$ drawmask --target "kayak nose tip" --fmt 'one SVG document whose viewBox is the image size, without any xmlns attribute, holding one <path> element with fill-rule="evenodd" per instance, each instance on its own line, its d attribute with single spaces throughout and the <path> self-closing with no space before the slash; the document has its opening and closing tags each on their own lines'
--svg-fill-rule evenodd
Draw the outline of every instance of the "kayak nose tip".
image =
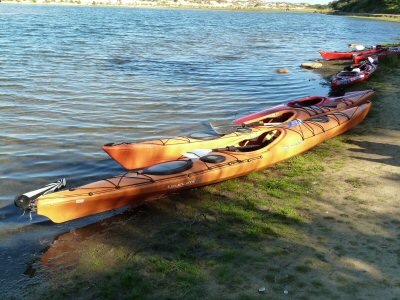
<svg viewBox="0 0 400 300">
<path fill-rule="evenodd" d="M 30 198 L 24 195 L 20 195 L 16 197 L 14 201 L 15 206 L 24 210 L 26 210 L 30 208 L 31 200 Z"/>
</svg>

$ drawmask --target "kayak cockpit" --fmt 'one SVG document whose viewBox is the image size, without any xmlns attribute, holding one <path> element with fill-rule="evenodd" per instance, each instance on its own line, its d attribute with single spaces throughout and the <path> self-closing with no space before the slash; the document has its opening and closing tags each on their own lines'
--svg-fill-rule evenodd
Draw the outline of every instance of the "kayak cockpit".
<svg viewBox="0 0 400 300">
<path fill-rule="evenodd" d="M 276 140 L 282 133 L 281 131 L 277 129 L 273 129 L 273 130 L 268 131 L 253 139 L 247 140 L 245 140 L 239 143 L 239 147 L 237 148 L 238 152 L 250 152 L 259 150 L 268 146 Z"/>
<path fill-rule="evenodd" d="M 268 115 L 261 119 L 261 122 L 265 124 L 274 123 L 282 123 L 290 121 L 294 119 L 296 115 L 296 113 L 292 111 L 284 111 L 276 113 L 269 115 Z"/>
<path fill-rule="evenodd" d="M 142 173 L 142 174 L 149 175 L 168 175 L 180 173 L 185 171 L 191 168 L 193 164 L 192 160 L 188 159 L 190 160 L 179 160 L 166 162 L 154 165 L 144 169 Z"/>
</svg>

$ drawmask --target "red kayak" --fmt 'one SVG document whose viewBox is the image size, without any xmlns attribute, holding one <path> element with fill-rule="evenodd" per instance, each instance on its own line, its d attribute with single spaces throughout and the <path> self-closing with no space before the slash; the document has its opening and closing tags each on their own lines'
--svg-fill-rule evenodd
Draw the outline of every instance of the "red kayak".
<svg viewBox="0 0 400 300">
<path fill-rule="evenodd" d="M 340 60 L 353 59 L 353 56 L 358 55 L 371 55 L 376 53 L 382 51 L 382 49 L 369 49 L 371 50 L 362 51 L 358 51 L 338 52 L 334 52 L 324 51 L 320 50 L 319 52 L 323 58 L 323 59 L 328 60 Z"/>
<path fill-rule="evenodd" d="M 291 101 L 287 103 L 268 108 L 256 113 L 250 114 L 234 120 L 234 124 L 246 124 L 256 122 L 270 123 L 271 122 L 287 122 L 296 119 L 302 119 L 302 114 L 304 111 L 306 116 L 308 113 L 310 117 L 316 114 L 326 113 L 332 110 L 341 110 L 360 105 L 369 99 L 375 93 L 374 90 L 363 90 L 365 91 L 348 92 L 344 95 L 339 97 L 315 96 L 303 98 Z"/>
<path fill-rule="evenodd" d="M 381 57 L 387 54 L 385 53 L 387 52 L 380 52 L 373 55 L 359 54 L 354 56 L 353 59 L 353 63 L 357 65 L 361 64 L 366 61 L 368 61 L 368 57 L 370 57 L 375 61 L 376 61 Z"/>
<path fill-rule="evenodd" d="M 337 74 L 333 77 L 331 85 L 333 89 L 348 87 L 358 82 L 366 81 L 375 72 L 377 68 L 377 64 L 369 62 L 359 65 L 354 65 L 347 67 L 342 71 Z"/>
</svg>

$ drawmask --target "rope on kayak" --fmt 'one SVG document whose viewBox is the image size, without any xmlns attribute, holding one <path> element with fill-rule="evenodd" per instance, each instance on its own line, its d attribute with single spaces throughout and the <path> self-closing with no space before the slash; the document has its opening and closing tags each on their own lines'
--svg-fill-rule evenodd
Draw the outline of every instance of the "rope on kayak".
<svg viewBox="0 0 400 300">
<path fill-rule="evenodd" d="M 238 163 L 239 163 L 243 161 L 241 160 L 234 155 L 230 152 L 225 152 L 225 154 L 230 156 L 234 158 Z M 228 164 L 233 164 L 233 162 L 228 162 Z"/>
<path fill-rule="evenodd" d="M 304 127 L 310 131 L 313 136 L 314 136 L 316 135 L 313 127 L 308 124 L 310 121 L 307 121 L 307 123 L 305 122 L 303 123 Z"/>
<path fill-rule="evenodd" d="M 314 125 L 319 127 L 322 131 L 323 132 L 325 132 L 325 130 L 322 125 L 317 122 L 318 121 L 308 120 L 306 124 L 303 125 L 307 126 L 306 125 L 310 127 L 311 129 L 312 127 L 307 123 L 312 123 Z M 315 135 L 314 130 L 313 128 L 313 135 Z"/>
<path fill-rule="evenodd" d="M 150 181 L 148 182 L 150 182 L 154 183 L 155 181 L 151 176 L 143 173 L 143 171 L 138 172 L 140 171 L 136 172 L 136 174 L 144 177 Z M 129 178 L 133 178 L 131 177 L 126 177 Z"/>
<path fill-rule="evenodd" d="M 169 138 L 165 139 L 165 141 L 161 139 L 159 139 L 159 140 L 163 146 L 167 145 L 171 140 L 178 140 L 178 141 L 180 140 L 186 143 L 190 143 L 190 139 L 188 137 L 184 136 L 178 136 L 180 137 Z"/>
<path fill-rule="evenodd" d="M 303 130 L 302 132 L 301 124 L 299 124 L 299 126 L 300 132 L 296 130 L 293 128 L 286 127 L 285 129 L 288 130 L 293 131 L 295 133 L 299 134 L 303 141 L 305 140 Z"/>
<path fill-rule="evenodd" d="M 310 116 L 311 117 L 317 114 L 319 114 L 317 113 L 319 112 L 314 109 L 310 107 L 304 107 L 300 108 L 297 108 L 300 110 L 304 112 Z M 314 114 L 311 113 L 313 112 Z"/>
<path fill-rule="evenodd" d="M 322 107 L 318 106 L 311 106 L 307 108 L 311 110 L 314 112 L 316 113 L 314 114 L 324 113 L 326 112 Z M 329 112 L 329 109 L 328 110 Z"/>
<path fill-rule="evenodd" d="M 298 124 L 298 130 L 295 129 L 297 128 L 283 127 L 287 130 L 290 130 L 295 133 L 299 134 L 303 141 L 306 139 L 305 134 L 303 130 L 302 126 L 303 124 L 304 128 L 311 132 L 312 136 L 313 136 L 317 135 L 314 128 L 309 124 L 311 124 L 321 129 L 321 133 L 326 132 L 326 131 L 323 126 L 316 121 L 315 121 L 311 120 L 306 120 L 303 122 Z M 326 118 L 334 120 L 338 123 L 338 126 L 341 125 L 341 122 L 337 115 L 343 116 L 348 120 L 350 120 L 359 108 L 358 106 L 352 115 L 352 116 L 350 116 L 342 112 L 337 112 L 332 114 L 326 115 Z"/>
<path fill-rule="evenodd" d="M 338 117 L 338 115 L 344 116 L 347 120 L 350 120 L 354 114 L 353 112 L 353 115 L 352 116 L 348 116 L 348 115 L 342 112 L 338 112 L 336 113 L 331 115 L 330 117 L 336 121 L 337 121 L 338 125 L 341 125 L 341 123 Z M 354 112 L 356 112 L 359 108 L 360 107 L 356 107 L 356 110 Z"/>
<path fill-rule="evenodd" d="M 332 118 L 333 119 L 337 122 L 338 125 L 342 124 L 341 123 L 339 119 L 336 115 L 333 115 Z"/>
</svg>

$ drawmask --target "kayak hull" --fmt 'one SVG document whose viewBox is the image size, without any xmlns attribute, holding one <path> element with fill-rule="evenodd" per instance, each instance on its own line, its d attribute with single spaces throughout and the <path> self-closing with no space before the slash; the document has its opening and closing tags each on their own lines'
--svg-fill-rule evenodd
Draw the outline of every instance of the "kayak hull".
<svg viewBox="0 0 400 300">
<path fill-rule="evenodd" d="M 368 102 L 364 104 L 320 118 L 313 118 L 305 121 L 295 126 L 283 126 L 272 128 L 261 128 L 256 139 L 242 141 L 241 145 L 246 144 L 239 152 L 226 151 L 214 152 L 210 156 L 219 156 L 225 160 L 217 162 L 205 162 L 203 158 L 190 160 L 185 158 L 181 158 L 173 163 L 186 165 L 185 170 L 164 175 L 151 173 L 150 169 L 159 167 L 160 165 L 126 173 L 122 175 L 92 183 L 72 189 L 58 192 L 39 197 L 35 203 L 37 214 L 45 216 L 57 223 L 63 222 L 96 214 L 129 205 L 136 206 L 164 195 L 186 189 L 207 185 L 245 175 L 251 172 L 263 169 L 308 150 L 328 139 L 343 133 L 359 124 L 365 117 L 370 109 L 372 103 Z M 250 151 L 246 149 L 255 149 Z"/>
<path fill-rule="evenodd" d="M 352 52 L 334 52 L 322 51 L 323 50 L 319 51 L 323 59 L 328 60 L 343 60 L 352 59 L 354 53 Z"/>
</svg>

